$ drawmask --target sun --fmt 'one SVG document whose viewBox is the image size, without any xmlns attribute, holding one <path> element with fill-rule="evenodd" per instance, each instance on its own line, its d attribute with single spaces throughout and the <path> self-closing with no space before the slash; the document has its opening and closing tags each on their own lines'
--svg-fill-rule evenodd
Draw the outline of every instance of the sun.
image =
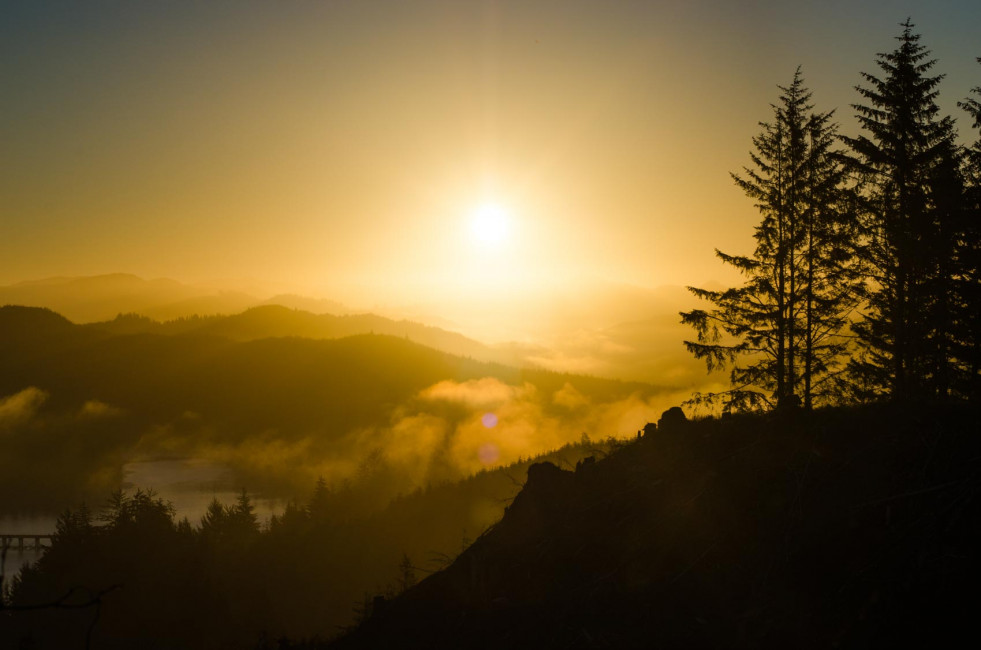
<svg viewBox="0 0 981 650">
<path fill-rule="evenodd" d="M 507 210 L 499 205 L 491 203 L 484 203 L 475 209 L 470 215 L 470 235 L 477 244 L 488 247 L 495 247 L 500 245 L 508 239 L 510 232 L 510 216 Z"/>
</svg>

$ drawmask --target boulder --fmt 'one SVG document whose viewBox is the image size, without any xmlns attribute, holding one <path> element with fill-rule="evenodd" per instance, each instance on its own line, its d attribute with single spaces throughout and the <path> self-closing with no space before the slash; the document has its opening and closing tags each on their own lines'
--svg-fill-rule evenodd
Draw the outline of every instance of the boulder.
<svg viewBox="0 0 981 650">
<path fill-rule="evenodd" d="M 674 406 L 663 412 L 657 424 L 658 431 L 668 431 L 677 430 L 685 425 L 687 418 L 680 407 Z"/>
</svg>

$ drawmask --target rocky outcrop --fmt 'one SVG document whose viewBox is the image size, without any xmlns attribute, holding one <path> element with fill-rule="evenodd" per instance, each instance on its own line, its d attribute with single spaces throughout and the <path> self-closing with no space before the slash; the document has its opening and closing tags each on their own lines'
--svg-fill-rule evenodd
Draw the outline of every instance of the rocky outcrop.
<svg viewBox="0 0 981 650">
<path fill-rule="evenodd" d="M 683 427 L 687 422 L 687 418 L 680 407 L 674 406 L 663 412 L 657 423 L 659 431 L 676 431 Z"/>
</svg>

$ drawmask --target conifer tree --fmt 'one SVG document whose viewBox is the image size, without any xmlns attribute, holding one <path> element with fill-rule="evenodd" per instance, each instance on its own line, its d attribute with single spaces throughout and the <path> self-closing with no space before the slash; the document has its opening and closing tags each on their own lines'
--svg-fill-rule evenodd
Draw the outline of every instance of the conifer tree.
<svg viewBox="0 0 981 650">
<path fill-rule="evenodd" d="M 220 540 L 226 536 L 230 514 L 227 508 L 219 501 L 217 497 L 213 497 L 205 513 L 202 517 L 200 523 L 200 530 L 203 537 L 211 541 L 216 542 Z"/>
<path fill-rule="evenodd" d="M 417 580 L 416 579 L 415 569 L 409 556 L 403 552 L 398 567 L 398 574 L 397 593 L 403 593 L 415 585 Z"/>
<path fill-rule="evenodd" d="M 307 507 L 307 511 L 312 519 L 316 521 L 325 521 L 330 511 L 329 509 L 330 491 L 324 477 L 320 476 L 317 480 L 313 494 Z"/>
<path fill-rule="evenodd" d="M 771 123 L 761 123 L 762 132 L 753 139 L 752 163 L 742 175 L 732 174 L 737 185 L 754 201 L 763 218 L 755 231 L 756 247 L 753 256 L 731 256 L 716 250 L 717 256 L 747 276 L 743 286 L 719 292 L 688 287 L 696 296 L 714 303 L 714 309 L 682 313 L 682 322 L 695 328 L 698 340 L 684 342 L 691 353 L 706 361 L 709 370 L 731 366 L 731 389 L 721 394 L 697 395 L 693 401 L 722 399 L 724 410 L 800 404 L 811 407 L 816 396 L 824 400 L 832 399 L 832 381 L 845 345 L 840 332 L 855 301 L 854 279 L 848 250 L 847 201 L 842 167 L 833 146 L 838 134 L 831 113 L 814 113 L 799 68 L 789 88 L 784 86 Z"/>
<path fill-rule="evenodd" d="M 228 509 L 228 518 L 232 528 L 237 535 L 247 535 L 259 532 L 259 526 L 258 517 L 255 511 L 255 507 L 245 488 L 243 488 L 237 498 L 235 506 Z"/>
<path fill-rule="evenodd" d="M 847 185 L 847 173 L 840 153 L 835 146 L 839 139 L 837 124 L 831 122 L 832 112 L 811 113 L 806 124 L 807 145 L 802 174 L 800 204 L 802 229 L 800 242 L 801 276 L 801 314 L 795 314 L 794 319 L 800 318 L 801 393 L 805 408 L 811 409 L 815 402 L 834 403 L 841 401 L 845 392 L 845 382 L 842 376 L 850 340 L 843 335 L 860 300 L 863 270 L 853 251 L 857 232 L 854 188 Z"/>
<path fill-rule="evenodd" d="M 852 367 L 869 388 L 865 398 L 889 393 L 895 400 L 943 393 L 945 367 L 951 355 L 944 333 L 950 329 L 949 314 L 942 305 L 950 285 L 949 271 L 940 263 L 953 257 L 950 217 L 937 207 L 936 172 L 951 149 L 954 127 L 950 117 L 939 118 L 936 100 L 942 75 L 926 76 L 935 64 L 907 19 L 896 50 L 878 55 L 876 62 L 885 75 L 881 78 L 862 72 L 868 87 L 856 87 L 868 104 L 853 104 L 864 134 L 845 140 L 854 152 L 853 167 L 869 189 L 864 198 L 861 218 L 864 234 L 861 252 L 870 279 L 864 318 L 854 325 L 864 352 Z"/>
<path fill-rule="evenodd" d="M 972 117 L 972 130 L 976 139 L 964 154 L 963 172 L 965 185 L 964 204 L 964 226 L 958 252 L 960 274 L 957 278 L 958 322 L 957 356 L 962 360 L 963 370 L 961 392 L 973 400 L 981 399 L 981 85 L 973 88 L 969 97 L 957 104 Z M 981 56 L 976 60 L 981 64 Z"/>
</svg>

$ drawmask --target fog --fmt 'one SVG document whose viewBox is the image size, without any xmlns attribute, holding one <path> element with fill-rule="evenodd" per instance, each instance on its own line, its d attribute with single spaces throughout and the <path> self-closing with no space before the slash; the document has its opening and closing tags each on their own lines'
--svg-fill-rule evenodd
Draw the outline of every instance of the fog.
<svg viewBox="0 0 981 650">
<path fill-rule="evenodd" d="M 0 432 L 7 450 L 2 459 L 2 513 L 56 511 L 84 500 L 97 506 L 118 486 L 152 488 L 174 502 L 180 516 L 198 517 L 213 495 L 227 496 L 244 487 L 263 499 L 270 512 L 287 498 L 304 498 L 320 476 L 334 489 L 369 490 L 363 507 L 380 508 L 392 498 L 432 484 L 461 479 L 481 470 L 507 465 L 587 438 L 630 437 L 682 397 L 682 393 L 638 391 L 613 399 L 593 396 L 567 381 L 554 390 L 527 382 L 511 384 L 493 376 L 461 381 L 441 380 L 382 410 L 389 413 L 380 424 L 358 426 L 340 433 L 274 428 L 228 432 L 221 422 L 188 410 L 173 420 L 140 428 L 142 419 L 106 402 L 91 399 L 69 412 L 59 411 L 48 393 L 32 386 L 0 399 Z"/>
</svg>

